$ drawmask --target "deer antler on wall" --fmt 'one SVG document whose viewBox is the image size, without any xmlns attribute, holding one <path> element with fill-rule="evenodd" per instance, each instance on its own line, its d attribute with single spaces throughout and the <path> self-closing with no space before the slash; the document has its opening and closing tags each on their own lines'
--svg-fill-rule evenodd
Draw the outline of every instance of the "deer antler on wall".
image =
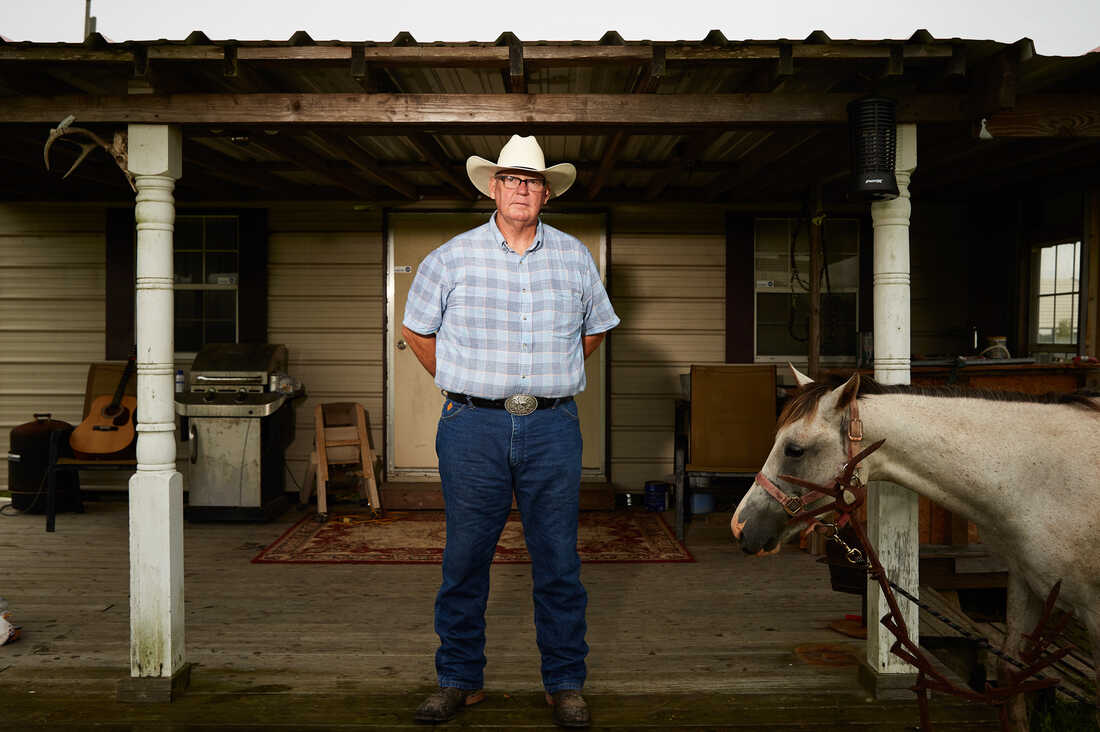
<svg viewBox="0 0 1100 732">
<path fill-rule="evenodd" d="M 136 191 L 134 180 L 127 167 L 127 136 L 125 131 L 115 131 L 111 144 L 105 141 L 95 133 L 84 128 L 70 126 L 75 119 L 74 115 L 69 115 L 51 130 L 43 151 L 46 170 L 50 170 L 49 152 L 54 142 L 62 138 L 80 147 L 83 151 L 62 178 L 68 177 L 96 147 L 103 148 L 113 159 L 125 176 L 132 190 Z M 91 140 L 83 142 L 67 137 L 71 136 L 83 136 Z"/>
</svg>

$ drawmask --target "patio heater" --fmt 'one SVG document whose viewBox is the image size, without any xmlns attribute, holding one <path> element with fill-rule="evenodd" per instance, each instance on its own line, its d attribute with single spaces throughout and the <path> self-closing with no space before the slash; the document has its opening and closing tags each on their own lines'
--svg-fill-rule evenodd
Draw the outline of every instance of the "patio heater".
<svg viewBox="0 0 1100 732">
<path fill-rule="evenodd" d="M 896 103 L 892 99 L 871 96 L 852 101 L 847 107 L 849 127 L 851 163 L 851 197 L 865 201 L 880 201 L 896 199 L 899 194 L 895 173 L 896 137 Z"/>
</svg>

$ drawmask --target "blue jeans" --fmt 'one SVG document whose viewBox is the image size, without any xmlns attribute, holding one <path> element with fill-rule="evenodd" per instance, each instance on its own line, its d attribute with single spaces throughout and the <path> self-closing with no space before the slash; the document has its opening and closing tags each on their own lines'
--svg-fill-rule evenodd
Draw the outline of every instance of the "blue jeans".
<svg viewBox="0 0 1100 732">
<path fill-rule="evenodd" d="M 586 676 L 586 592 L 580 581 L 580 561 L 576 548 L 582 445 L 575 401 L 516 417 L 502 409 L 480 408 L 447 399 L 437 429 L 436 447 L 446 511 L 446 542 L 442 570 L 442 584 L 435 603 L 435 629 L 442 643 L 435 656 L 439 685 L 473 690 L 482 688 L 485 662 L 485 613 L 490 581 L 490 566 L 497 543 L 509 515 L 513 493 L 520 511 L 528 551 L 532 560 L 534 615 L 544 688 L 551 693 L 565 689 L 582 689 Z"/>
</svg>

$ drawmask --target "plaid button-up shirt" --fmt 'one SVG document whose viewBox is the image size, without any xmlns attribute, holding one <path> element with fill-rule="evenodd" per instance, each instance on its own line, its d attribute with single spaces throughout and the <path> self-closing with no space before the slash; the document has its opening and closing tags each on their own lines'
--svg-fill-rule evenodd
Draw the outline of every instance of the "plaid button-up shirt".
<svg viewBox="0 0 1100 732">
<path fill-rule="evenodd" d="M 485 224 L 457 236 L 430 253 L 419 266 L 407 300 L 403 325 L 421 335 L 436 334 L 436 384 L 444 390 L 486 398 L 500 398 L 519 393 L 548 397 L 571 396 L 583 390 L 586 385 L 582 337 L 607 331 L 619 323 L 590 252 L 579 240 L 539 221 L 533 245 L 522 256 L 510 248 L 495 223 L 495 215 Z"/>
</svg>

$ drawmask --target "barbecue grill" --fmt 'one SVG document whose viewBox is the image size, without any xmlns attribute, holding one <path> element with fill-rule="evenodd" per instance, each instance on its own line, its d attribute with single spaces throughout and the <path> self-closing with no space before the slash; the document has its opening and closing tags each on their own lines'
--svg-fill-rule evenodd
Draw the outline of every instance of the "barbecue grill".
<svg viewBox="0 0 1100 732">
<path fill-rule="evenodd" d="M 293 440 L 295 427 L 292 399 L 302 394 L 301 386 L 287 375 L 287 348 L 280 344 L 210 344 L 195 356 L 185 391 L 175 395 L 176 411 L 182 418 L 181 430 L 190 446 L 190 466 L 187 485 L 189 495 L 184 517 L 190 520 L 269 520 L 285 509 L 289 503 L 285 490 L 285 450 Z"/>
</svg>

